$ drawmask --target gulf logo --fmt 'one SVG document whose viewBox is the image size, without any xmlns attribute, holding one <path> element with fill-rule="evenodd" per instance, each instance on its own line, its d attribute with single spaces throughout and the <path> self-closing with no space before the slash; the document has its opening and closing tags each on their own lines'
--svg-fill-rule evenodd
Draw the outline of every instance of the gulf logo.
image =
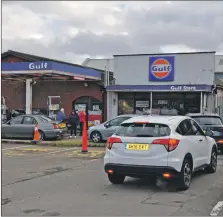
<svg viewBox="0 0 223 217">
<path fill-rule="evenodd" d="M 163 58 L 158 58 L 160 59 L 157 59 L 152 63 L 151 68 L 151 73 L 158 79 L 163 79 L 167 77 L 170 73 L 172 69 L 172 67 L 169 61 Z"/>
</svg>

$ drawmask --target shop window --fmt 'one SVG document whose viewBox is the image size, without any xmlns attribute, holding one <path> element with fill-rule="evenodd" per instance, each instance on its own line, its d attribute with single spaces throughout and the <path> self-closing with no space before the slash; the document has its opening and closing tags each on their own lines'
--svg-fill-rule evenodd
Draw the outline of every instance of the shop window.
<svg viewBox="0 0 223 217">
<path fill-rule="evenodd" d="M 152 112 L 153 114 L 168 115 L 184 115 L 189 112 L 199 112 L 200 110 L 200 93 L 153 93 L 153 97 Z"/>
<path fill-rule="evenodd" d="M 150 93 L 146 92 L 148 93 L 135 93 L 135 113 L 141 115 L 139 114 L 148 113 L 150 109 Z"/>
<path fill-rule="evenodd" d="M 133 114 L 134 112 L 134 93 L 130 92 L 120 92 L 122 93 L 118 93 L 118 115 L 127 114 Z"/>
<path fill-rule="evenodd" d="M 119 115 L 126 114 L 133 114 L 134 112 L 134 99 L 119 99 L 118 104 L 118 113 Z"/>
</svg>

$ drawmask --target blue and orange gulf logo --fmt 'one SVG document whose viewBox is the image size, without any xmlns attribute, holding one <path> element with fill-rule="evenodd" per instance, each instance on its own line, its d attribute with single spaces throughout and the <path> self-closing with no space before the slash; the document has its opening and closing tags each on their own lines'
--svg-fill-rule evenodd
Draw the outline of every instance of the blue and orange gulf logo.
<svg viewBox="0 0 223 217">
<path fill-rule="evenodd" d="M 174 79 L 174 56 L 151 56 L 153 57 L 149 57 L 149 81 L 173 81 Z"/>
</svg>

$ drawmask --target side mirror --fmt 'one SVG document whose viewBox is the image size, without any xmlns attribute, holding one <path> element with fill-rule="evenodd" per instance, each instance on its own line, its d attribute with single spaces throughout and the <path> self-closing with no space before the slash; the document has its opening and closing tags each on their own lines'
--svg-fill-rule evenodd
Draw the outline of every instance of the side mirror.
<svg viewBox="0 0 223 217">
<path fill-rule="evenodd" d="M 108 122 L 104 125 L 107 129 L 110 125 L 109 122 Z"/>
<path fill-rule="evenodd" d="M 11 125 L 11 122 L 10 121 L 5 124 L 10 125 Z"/>
<path fill-rule="evenodd" d="M 213 136 L 213 131 L 209 129 L 208 128 L 205 132 L 205 136 L 211 136 L 209 137 Z"/>
</svg>

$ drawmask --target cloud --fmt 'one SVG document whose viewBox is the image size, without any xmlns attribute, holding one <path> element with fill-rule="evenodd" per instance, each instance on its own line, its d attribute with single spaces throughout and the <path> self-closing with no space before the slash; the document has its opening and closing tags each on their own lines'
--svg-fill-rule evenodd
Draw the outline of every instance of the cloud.
<svg viewBox="0 0 223 217">
<path fill-rule="evenodd" d="M 2 42 L 3 50 L 11 49 L 35 54 L 77 63 L 81 63 L 85 57 L 94 57 L 98 56 L 105 57 L 115 54 L 135 53 L 182 52 L 212 50 L 223 52 L 223 2 L 219 1 L 201 2 L 192 1 L 192 2 L 177 1 L 159 2 L 141 1 L 133 2 L 120 2 L 108 1 L 101 2 L 73 1 L 41 1 L 37 2 L 33 1 L 16 1 L 12 2 L 4 1 L 2 7 Z"/>
</svg>

